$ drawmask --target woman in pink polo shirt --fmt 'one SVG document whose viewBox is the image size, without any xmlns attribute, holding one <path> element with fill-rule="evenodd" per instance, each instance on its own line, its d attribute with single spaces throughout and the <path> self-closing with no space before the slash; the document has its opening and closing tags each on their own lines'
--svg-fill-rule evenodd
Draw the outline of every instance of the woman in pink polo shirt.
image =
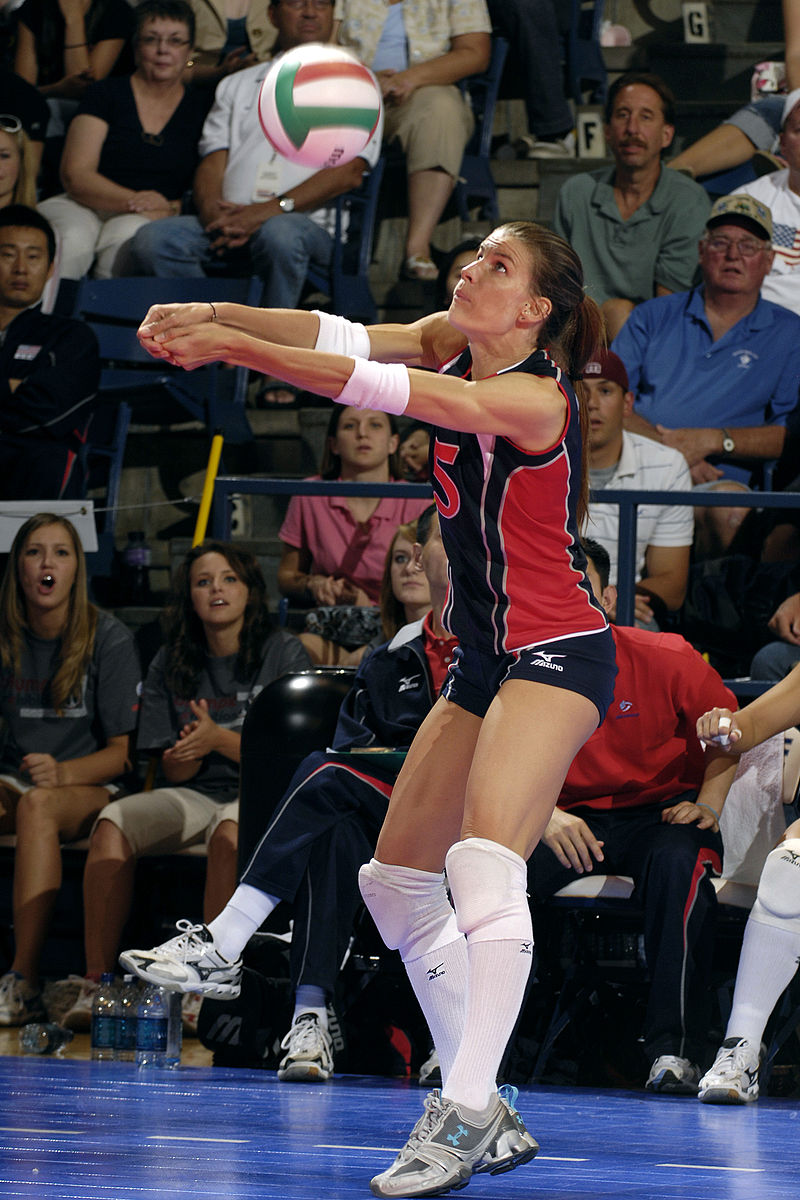
<svg viewBox="0 0 800 1200">
<path fill-rule="evenodd" d="M 378 605 L 386 555 L 398 525 L 413 521 L 430 504 L 429 499 L 330 496 L 326 497 L 293 496 L 279 534 L 284 548 L 278 572 L 278 588 L 294 605 L 316 609 L 307 626 L 312 632 L 349 649 L 369 641 L 381 629 Z M 319 478 L 344 481 L 385 483 L 403 478 L 395 458 L 399 438 L 393 418 L 384 413 L 347 407 L 332 411 Z"/>
</svg>

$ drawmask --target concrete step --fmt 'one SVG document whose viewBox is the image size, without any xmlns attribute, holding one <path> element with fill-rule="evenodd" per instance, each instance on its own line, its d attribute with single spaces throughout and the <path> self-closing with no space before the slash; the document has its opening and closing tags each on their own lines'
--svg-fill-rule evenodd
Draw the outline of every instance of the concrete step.
<svg viewBox="0 0 800 1200">
<path fill-rule="evenodd" d="M 713 0 L 711 6 L 711 35 L 717 43 L 748 43 L 783 42 L 784 33 L 781 0 L 758 0 L 757 4 L 751 0 Z"/>
<path fill-rule="evenodd" d="M 750 81 L 754 64 L 763 60 L 783 57 L 783 44 L 774 42 L 729 44 L 712 43 L 706 44 L 654 43 L 648 47 L 649 69 L 660 75 L 682 101 L 729 101 L 732 109 L 748 102 L 750 94 Z"/>
</svg>

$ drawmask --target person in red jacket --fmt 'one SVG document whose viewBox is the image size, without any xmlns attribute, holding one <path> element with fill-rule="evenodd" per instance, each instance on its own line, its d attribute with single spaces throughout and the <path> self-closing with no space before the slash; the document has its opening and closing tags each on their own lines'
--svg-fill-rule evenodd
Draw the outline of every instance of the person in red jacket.
<svg viewBox="0 0 800 1200">
<path fill-rule="evenodd" d="M 709 873 L 721 873 L 723 850 L 718 821 L 737 765 L 721 750 L 703 750 L 695 732 L 697 718 L 714 705 L 735 709 L 737 702 L 716 671 L 680 636 L 613 625 L 618 670 L 614 700 L 605 721 L 584 744 L 571 765 L 553 815 L 528 864 L 531 896 L 544 901 L 577 877 L 590 873 L 632 875 L 644 916 L 645 953 L 651 981 L 644 1031 L 644 1048 L 652 1063 L 646 1086 L 652 1091 L 695 1094 L 700 1077 L 699 1063 L 706 1054 L 716 897 Z M 608 588 L 609 556 L 600 544 L 584 538 L 590 582 L 607 609 L 614 601 L 614 589 Z"/>
</svg>

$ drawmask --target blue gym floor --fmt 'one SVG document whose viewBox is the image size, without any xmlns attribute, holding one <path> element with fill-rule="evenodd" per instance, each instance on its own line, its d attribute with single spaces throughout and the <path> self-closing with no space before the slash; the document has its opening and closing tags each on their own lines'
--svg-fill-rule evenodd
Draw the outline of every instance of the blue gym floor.
<svg viewBox="0 0 800 1200">
<path fill-rule="evenodd" d="M 278 1083 L 273 1072 L 189 1067 L 164 1075 L 139 1073 L 133 1065 L 7 1057 L 0 1061 L 0 1196 L 55 1200 L 135 1200 L 139 1197 L 219 1197 L 228 1200 L 346 1200 L 369 1197 L 369 1177 L 388 1163 L 419 1114 L 422 1094 L 416 1084 L 345 1075 L 324 1086 Z M 608 1196 L 639 1200 L 792 1200 L 800 1196 L 800 1114 L 792 1100 L 765 1100 L 745 1109 L 704 1106 L 690 1098 L 660 1098 L 637 1092 L 537 1087 L 521 1091 L 519 1107 L 542 1147 L 536 1160 L 507 1175 L 474 1177 L 467 1193 L 476 1200 L 546 1197 L 550 1200 L 593 1200 Z"/>
</svg>

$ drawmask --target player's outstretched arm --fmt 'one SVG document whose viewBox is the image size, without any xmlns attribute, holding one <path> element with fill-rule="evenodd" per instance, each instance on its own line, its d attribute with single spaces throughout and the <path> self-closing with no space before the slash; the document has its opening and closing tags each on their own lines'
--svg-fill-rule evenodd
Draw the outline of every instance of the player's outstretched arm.
<svg viewBox="0 0 800 1200">
<path fill-rule="evenodd" d="M 386 324 L 367 327 L 329 314 L 290 309 L 265 309 L 225 302 L 210 301 L 185 304 L 158 304 L 150 308 L 137 332 L 143 346 L 155 357 L 175 361 L 167 344 L 177 336 L 197 327 L 208 326 L 238 331 L 271 344 L 302 349 L 318 348 L 331 352 L 368 357 L 378 361 L 431 368 L 436 368 L 463 348 L 466 339 L 448 323 L 446 313 L 434 314 L 410 324 Z M 180 364 L 190 368 L 199 364 L 186 361 Z M 220 349 L 225 340 L 220 337 Z"/>
<path fill-rule="evenodd" d="M 408 367 L 406 361 L 380 362 L 344 354 L 271 343 L 220 322 L 208 322 L 156 333 L 153 338 L 169 361 L 190 370 L 217 360 L 275 376 L 296 387 L 326 396 L 346 406 L 375 409 L 466 432 L 493 434 L 513 439 L 525 448 L 534 451 L 555 444 L 564 429 L 567 409 L 564 395 L 552 379 L 517 374 L 493 375 L 475 382 Z M 382 354 L 394 349 L 396 358 L 403 359 L 399 335 L 410 327 L 373 327 Z M 422 341 L 431 330 L 425 321 L 417 324 L 417 338 Z M 393 329 L 400 331 L 392 342 Z M 434 339 L 433 354 L 438 353 Z"/>
</svg>

